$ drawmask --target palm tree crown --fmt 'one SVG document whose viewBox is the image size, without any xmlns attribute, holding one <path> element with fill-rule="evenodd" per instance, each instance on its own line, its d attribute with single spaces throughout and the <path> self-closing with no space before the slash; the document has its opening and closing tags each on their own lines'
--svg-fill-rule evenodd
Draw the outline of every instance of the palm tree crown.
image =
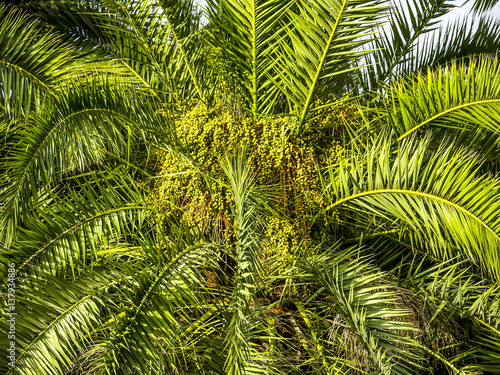
<svg viewBox="0 0 500 375">
<path fill-rule="evenodd" d="M 442 374 L 500 374 L 500 165 L 498 160 L 500 128 L 500 22 L 485 15 L 439 28 L 438 20 L 456 6 L 446 0 L 406 0 L 396 4 L 387 0 L 209 0 L 201 7 L 191 0 L 127 0 L 27 1 L 6 1 L 0 5 L 0 249 L 2 280 L 1 351 L 0 371 L 4 374 Z M 472 7 L 478 16 L 496 4 L 494 0 L 477 0 Z"/>
</svg>

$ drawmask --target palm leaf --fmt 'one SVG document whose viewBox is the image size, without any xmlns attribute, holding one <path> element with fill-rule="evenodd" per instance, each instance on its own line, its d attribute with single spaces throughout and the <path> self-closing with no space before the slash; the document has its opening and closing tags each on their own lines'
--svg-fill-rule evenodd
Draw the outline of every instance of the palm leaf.
<svg viewBox="0 0 500 375">
<path fill-rule="evenodd" d="M 399 70 L 401 74 L 410 76 L 417 72 L 424 72 L 429 68 L 437 68 L 445 65 L 455 59 L 465 60 L 481 54 L 486 55 L 495 55 L 500 49 L 500 42 L 497 37 L 500 32 L 500 22 L 495 17 L 482 17 L 478 19 L 474 18 L 472 20 L 465 18 L 451 21 L 445 25 L 440 27 L 439 31 L 431 33 L 427 33 L 424 38 L 420 38 L 417 46 L 410 53 L 410 57 L 405 61 L 400 64 Z"/>
<path fill-rule="evenodd" d="M 408 80 L 402 80 L 392 85 L 387 91 L 387 98 L 384 104 L 385 108 L 380 112 L 380 121 L 391 126 L 397 132 L 399 141 L 412 134 L 432 126 L 450 128 L 460 128 L 469 130 L 480 128 L 498 134 L 500 121 L 498 114 L 500 107 L 500 66 L 497 59 L 484 57 L 467 63 L 463 62 L 455 62 L 446 67 L 428 70 L 426 74 L 419 74 Z"/>
<path fill-rule="evenodd" d="M 254 327 L 259 320 L 257 308 L 251 308 L 251 305 L 259 306 L 260 304 L 257 298 L 257 292 L 264 276 L 258 253 L 258 237 L 263 235 L 258 223 L 262 221 L 262 214 L 267 208 L 266 202 L 259 193 L 251 176 L 249 162 L 242 151 L 235 161 L 226 160 L 222 167 L 230 182 L 234 205 L 233 213 L 235 220 L 235 253 L 234 257 L 236 262 L 235 271 L 234 290 L 229 308 L 232 314 L 225 340 L 227 353 L 225 367 L 227 372 L 233 375 L 264 372 L 264 368 L 255 365 L 259 362 L 260 356 L 250 339 L 258 339 Z"/>
<path fill-rule="evenodd" d="M 59 186 L 56 192 L 47 196 L 44 203 L 40 202 L 23 223 L 24 227 L 19 229 L 17 241 L 8 249 L 4 249 L 0 254 L 4 262 L 16 264 L 16 277 L 25 278 L 41 272 L 73 278 L 90 264 L 101 261 L 99 253 L 105 249 L 118 244 L 129 245 L 125 239 L 129 234 L 139 230 L 145 213 L 151 210 L 137 190 L 133 188 L 134 181 L 120 178 L 113 181 L 109 178 L 99 182 L 95 175 L 93 183 L 88 176 L 84 183 L 77 184 L 73 181 L 70 186 L 63 187 Z M 6 275 L 6 268 L 2 267 L 2 274 Z"/>
<path fill-rule="evenodd" d="M 205 305 L 199 299 L 203 290 L 195 269 L 205 267 L 209 262 L 210 246 L 203 244 L 195 244 L 178 252 L 177 246 L 184 245 L 180 242 L 166 249 L 165 253 L 154 248 L 159 245 L 145 243 L 141 246 L 149 253 L 149 258 L 155 258 L 158 266 L 153 268 L 147 263 L 138 263 L 126 270 L 131 276 L 130 282 L 121 286 L 118 291 L 123 301 L 128 301 L 126 305 L 120 304 L 111 314 L 106 330 L 109 332 L 97 350 L 102 350 L 101 356 L 93 365 L 107 369 L 110 372 L 120 372 L 149 370 L 157 373 L 167 368 L 174 368 L 183 364 L 182 352 L 184 347 L 185 336 L 181 333 L 206 312 Z"/>
<path fill-rule="evenodd" d="M 446 263 L 442 263 L 429 267 L 425 267 L 412 263 L 407 273 L 398 271 L 398 283 L 423 297 L 423 305 L 433 306 L 434 312 L 430 323 L 445 312 L 449 319 L 457 316 L 463 319 L 461 325 L 469 325 L 468 329 L 473 332 L 471 339 L 475 341 L 478 346 L 470 346 L 470 342 L 463 342 L 464 348 L 469 347 L 467 351 L 460 351 L 458 360 L 462 363 L 469 364 L 468 368 L 481 371 L 497 371 L 496 360 L 499 354 L 498 343 L 500 318 L 500 297 L 498 285 L 490 280 L 486 280 L 480 275 L 472 273 L 470 269 L 465 269 L 458 264 L 451 261 Z M 447 363 L 455 362 L 455 359 Z"/>
<path fill-rule="evenodd" d="M 276 47 L 275 57 L 276 61 L 275 73 L 278 87 L 286 93 L 290 106 L 290 111 L 298 116 L 298 129 L 307 121 L 314 117 L 314 113 L 316 109 L 324 108 L 324 102 L 331 98 L 331 95 L 339 93 L 346 88 L 343 76 L 355 69 L 353 63 L 369 52 L 363 49 L 373 37 L 375 26 L 381 22 L 380 18 L 382 7 L 377 1 L 349 1 L 341 0 L 335 1 L 320 0 L 316 1 L 299 1 L 286 13 L 285 35 Z"/>
<path fill-rule="evenodd" d="M 480 14 L 492 9 L 494 7 L 498 4 L 498 0 L 473 0 L 472 11 L 476 14 Z M 468 0 L 464 3 L 468 3 L 472 0 Z"/>
<path fill-rule="evenodd" d="M 65 369 L 76 357 L 78 352 L 84 350 L 86 346 L 91 344 L 89 335 L 98 326 L 100 310 L 103 303 L 102 296 L 106 289 L 112 286 L 116 281 L 110 280 L 97 273 L 83 278 L 76 283 L 40 274 L 35 283 L 19 279 L 19 287 L 16 293 L 16 315 L 14 315 L 17 330 L 15 339 L 17 354 L 13 366 L 7 366 L 7 362 L 2 361 L 1 367 L 4 374 L 63 374 Z M 2 330 L 5 330 L 9 316 L 2 316 Z M 2 341 L 2 347 L 8 347 L 6 334 Z M 105 269 L 109 276 L 116 276 L 115 272 Z M 6 299 L 2 297 L 2 302 L 6 304 Z"/>
<path fill-rule="evenodd" d="M 272 49 L 275 42 L 282 32 L 280 21 L 292 3 L 279 0 L 270 1 L 254 0 L 239 0 L 237 1 L 209 1 L 209 18 L 210 22 L 207 27 L 210 37 L 208 42 L 214 49 L 213 53 L 217 56 L 216 64 L 229 76 L 223 78 L 227 87 L 223 89 L 231 92 L 237 81 L 236 92 L 238 100 L 242 102 L 242 109 L 255 121 L 259 116 L 272 114 L 275 107 L 276 96 L 278 93 L 268 72 L 273 63 Z"/>
<path fill-rule="evenodd" d="M 147 92 L 156 100 L 167 105 L 167 109 L 171 111 L 173 103 L 188 101 L 193 97 L 204 98 L 204 68 L 202 34 L 200 34 L 201 22 L 197 9 L 192 1 L 165 2 L 163 7 L 153 1 L 138 2 L 130 0 L 124 1 L 106 0 L 101 3 L 92 4 L 91 8 L 81 12 L 90 16 L 84 29 L 96 29 L 105 36 L 96 40 L 89 35 L 90 40 L 115 59 L 119 66 L 128 71 Z M 108 13 L 102 12 L 103 7 Z"/>
<path fill-rule="evenodd" d="M 470 156 L 463 150 L 454 151 L 449 147 L 442 146 L 437 152 L 427 156 L 428 141 L 426 137 L 417 144 L 413 142 L 405 143 L 393 156 L 387 141 L 382 137 L 362 155 L 354 151 L 349 159 L 339 165 L 337 169 L 329 168 L 330 174 L 326 188 L 331 210 L 335 209 L 361 226 L 374 228 L 378 230 L 399 229 L 401 237 L 414 248 L 427 252 L 438 259 L 445 260 L 461 256 L 491 278 L 497 281 L 500 274 L 497 250 L 499 241 L 500 219 L 497 208 L 500 184 L 497 179 L 477 173 L 480 164 L 476 158 Z"/>
<path fill-rule="evenodd" d="M 307 308 L 314 309 L 316 316 L 321 316 L 333 322 L 335 314 L 340 314 L 343 320 L 347 324 L 361 346 L 367 353 L 375 370 L 384 374 L 405 374 L 412 368 L 419 368 L 418 363 L 421 359 L 421 353 L 418 345 L 406 336 L 405 332 L 415 330 L 409 322 L 405 322 L 404 318 L 409 316 L 409 312 L 397 303 L 398 297 L 395 288 L 385 281 L 380 273 L 356 257 L 357 249 L 350 249 L 331 253 L 327 253 L 313 257 L 303 263 L 299 262 L 298 268 L 301 272 L 294 277 L 300 278 L 301 282 L 314 284 L 318 288 L 315 297 L 303 305 Z M 349 362 L 339 359 L 345 365 L 349 366 Z"/>
<path fill-rule="evenodd" d="M 7 160 L 3 160 L 8 178 L 1 193 L 3 203 L 0 212 L 0 232 L 5 233 L 7 246 L 11 243 L 18 221 L 26 218 L 29 211 L 28 207 L 32 199 L 36 200 L 40 187 L 50 188 L 57 177 L 74 170 L 83 169 L 93 163 L 100 163 L 108 152 L 120 154 L 128 149 L 122 133 L 125 129 L 124 123 L 134 124 L 143 123 L 148 127 L 157 122 L 139 108 L 128 113 L 130 117 L 123 112 L 128 99 L 102 95 L 101 88 L 97 85 L 83 81 L 71 87 L 70 92 L 53 103 L 52 112 L 46 111 L 43 117 L 41 114 L 32 117 L 30 126 L 19 135 L 19 140 L 10 147 L 10 154 Z M 127 133 L 132 136 L 132 131 L 129 126 Z"/>
<path fill-rule="evenodd" d="M 43 101 L 45 95 L 54 96 L 58 93 L 58 84 L 65 79 L 72 66 L 72 55 L 73 51 L 70 46 L 60 43 L 60 37 L 52 31 L 43 30 L 39 20 L 14 7 L 2 5 L 0 9 L 0 75 L 0 107 L 5 114 L 11 118 L 19 118 L 26 119 L 34 106 Z"/>
<path fill-rule="evenodd" d="M 437 29 L 438 18 L 449 12 L 452 8 L 451 4 L 445 0 L 406 0 L 399 3 L 393 3 L 388 15 L 389 21 L 389 29 L 381 31 L 381 36 L 374 41 L 372 45 L 373 53 L 367 56 L 367 61 L 370 65 L 368 69 L 365 69 L 362 84 L 366 89 L 376 90 L 390 78 L 397 77 L 401 72 L 401 66 L 408 65 L 407 61 L 415 56 L 414 52 L 422 36 Z M 423 58 L 420 54 L 417 58 Z"/>
</svg>

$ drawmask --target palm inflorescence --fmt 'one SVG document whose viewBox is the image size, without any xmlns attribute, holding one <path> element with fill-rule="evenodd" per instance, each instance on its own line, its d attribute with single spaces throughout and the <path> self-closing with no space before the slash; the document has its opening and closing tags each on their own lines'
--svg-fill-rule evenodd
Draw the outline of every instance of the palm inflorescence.
<svg viewBox="0 0 500 375">
<path fill-rule="evenodd" d="M 51 1 L 6 1 L 0 5 L 0 250 L 1 265 L 0 372 L 7 375 L 104 374 L 500 374 L 500 60 L 500 22 L 482 12 L 497 4 L 494 0 L 475 1 L 472 10 L 481 17 L 438 23 L 457 6 L 446 0 L 240 0 L 209 0 L 200 5 L 190 0 L 59 0 Z"/>
</svg>

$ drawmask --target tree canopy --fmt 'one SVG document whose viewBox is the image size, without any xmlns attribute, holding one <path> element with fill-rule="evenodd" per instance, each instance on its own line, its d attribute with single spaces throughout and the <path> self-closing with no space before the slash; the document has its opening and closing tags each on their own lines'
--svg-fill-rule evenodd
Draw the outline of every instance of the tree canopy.
<svg viewBox="0 0 500 375">
<path fill-rule="evenodd" d="M 438 20 L 458 5 L 446 0 L 301 0 L 209 0 L 201 7 L 191 0 L 67 0 L 35 1 L 4 1 L 0 6 L 0 253 L 1 264 L 0 373 L 12 375 L 99 374 L 500 374 L 500 64 L 500 21 L 484 12 L 498 3 L 494 0 L 475 0 L 473 10 L 478 17 L 441 26 Z"/>
</svg>

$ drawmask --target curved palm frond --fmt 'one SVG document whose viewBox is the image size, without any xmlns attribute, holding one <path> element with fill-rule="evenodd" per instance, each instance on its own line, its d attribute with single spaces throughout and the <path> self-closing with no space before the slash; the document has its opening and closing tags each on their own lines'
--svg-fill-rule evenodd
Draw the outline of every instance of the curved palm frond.
<svg viewBox="0 0 500 375">
<path fill-rule="evenodd" d="M 314 118 L 316 110 L 327 108 L 324 103 L 333 95 L 345 92 L 345 83 L 341 77 L 357 69 L 353 64 L 368 53 L 364 48 L 375 36 L 374 28 L 382 22 L 381 13 L 383 6 L 375 1 L 348 1 L 344 0 L 332 1 L 298 1 L 287 13 L 283 39 L 277 43 L 273 57 L 277 61 L 273 72 L 277 86 L 286 93 L 291 113 L 295 114 L 298 119 L 297 128 L 299 132 L 304 123 Z"/>
<path fill-rule="evenodd" d="M 302 283 L 316 285 L 315 298 L 307 301 L 304 306 L 315 315 L 329 322 L 333 337 L 324 341 L 326 353 L 335 351 L 337 345 L 342 345 L 342 331 L 347 325 L 370 359 L 372 370 L 385 374 L 404 374 L 411 368 L 418 369 L 423 358 L 421 350 L 416 342 L 408 337 L 408 332 L 417 329 L 404 319 L 410 316 L 410 312 L 400 305 L 397 288 L 385 281 L 382 274 L 359 258 L 357 249 L 349 249 L 315 256 L 303 262 L 298 262 L 298 273 L 292 276 Z M 356 368 L 357 366 L 353 363 L 340 359 L 344 366 Z"/>
<path fill-rule="evenodd" d="M 497 5 L 498 5 L 498 0 L 473 0 L 472 11 L 476 14 L 480 14 L 492 9 L 493 8 Z M 472 0 L 466 0 L 465 4 L 469 3 Z"/>
<path fill-rule="evenodd" d="M 145 91 L 160 103 L 167 104 L 166 110 L 171 110 L 174 103 L 187 102 L 197 97 L 203 100 L 205 96 L 205 63 L 201 17 L 192 0 L 170 2 L 166 1 L 161 4 L 151 1 L 138 2 L 130 0 L 125 1 L 105 0 L 90 4 L 90 9 L 83 8 L 81 12 L 89 15 L 88 24 L 83 25 L 85 29 L 97 28 L 102 37 L 95 39 L 92 32 L 88 37 L 89 42 L 97 44 L 106 54 L 114 59 L 116 64 L 130 74 Z"/>
<path fill-rule="evenodd" d="M 75 69 L 75 63 L 72 59 L 74 50 L 68 45 L 62 44 L 59 36 L 52 31 L 47 31 L 42 28 L 39 20 L 12 6 L 0 5 L 0 107 L 5 115 L 12 119 L 27 119 L 31 111 L 36 108 L 45 100 L 45 96 L 55 96 L 59 92 L 58 84 L 66 79 Z"/>
<path fill-rule="evenodd" d="M 27 217 L 32 200 L 37 198 L 38 193 L 46 189 L 50 189 L 56 179 L 71 171 L 84 169 L 94 163 L 102 162 L 106 154 L 111 152 L 118 154 L 125 153 L 127 149 L 127 142 L 124 135 L 133 136 L 139 123 L 146 123 L 146 128 L 157 122 L 155 115 L 151 116 L 137 108 L 133 110 L 134 105 L 124 97 L 119 97 L 108 91 L 109 95 L 104 96 L 99 85 L 83 81 L 69 87 L 71 91 L 64 96 L 60 96 L 52 105 L 52 111 L 32 116 L 29 126 L 19 136 L 19 141 L 12 144 L 4 168 L 8 177 L 0 193 L 3 203 L 0 209 L 0 231 L 5 237 L 6 246 L 11 243 L 15 234 L 16 224 Z M 104 89 L 109 86 L 105 84 Z"/>
<path fill-rule="evenodd" d="M 137 264 L 127 270 L 131 277 L 131 281 L 116 290 L 127 304 L 110 312 L 107 330 L 109 335 L 100 344 L 98 349 L 101 353 L 94 366 L 101 367 L 112 373 L 132 373 L 137 370 L 148 369 L 155 373 L 182 366 L 184 361 L 182 353 L 187 338 L 182 332 L 206 313 L 212 306 L 207 306 L 200 298 L 203 294 L 203 286 L 197 276 L 197 268 L 202 268 L 211 263 L 209 255 L 214 255 L 207 244 L 195 244 L 179 252 L 175 245 L 169 249 L 146 249 L 151 254 L 156 254 L 158 267 L 152 269 L 150 264 Z"/>
<path fill-rule="evenodd" d="M 338 210 L 338 215 L 345 215 L 362 226 L 399 230 L 399 235 L 417 249 L 428 253 L 443 261 L 460 256 L 474 265 L 488 277 L 497 280 L 500 275 L 498 248 L 500 241 L 500 218 L 497 207 L 500 183 L 497 179 L 477 173 L 480 162 L 462 150 L 453 151 L 451 147 L 442 146 L 437 152 L 427 155 L 428 137 L 418 142 L 408 140 L 393 154 L 386 137 L 381 137 L 363 156 L 355 152 L 335 169 L 329 168 L 330 174 L 325 187 L 326 196 L 330 201 L 329 210 Z"/>
<path fill-rule="evenodd" d="M 73 278 L 88 266 L 102 260 L 99 254 L 106 253 L 105 249 L 122 244 L 126 250 L 128 236 L 140 229 L 144 214 L 152 209 L 133 186 L 134 182 L 123 178 L 117 181 L 110 179 L 98 181 L 95 176 L 93 182 L 87 177 L 85 182 L 64 187 L 59 186 L 55 193 L 50 194 L 45 198 L 46 204 L 39 202 L 23 222 L 23 227 L 19 229 L 17 240 L 11 247 L 0 252 L 0 256 L 5 264 L 16 263 L 16 278 L 26 278 L 41 272 L 68 278 Z M 6 279 L 6 265 L 1 270 Z"/>
<path fill-rule="evenodd" d="M 77 356 L 79 351 L 83 351 L 88 346 L 93 345 L 90 335 L 99 325 L 101 310 L 104 303 L 102 298 L 107 289 L 117 282 L 117 272 L 107 268 L 102 272 L 96 272 L 75 282 L 67 281 L 47 275 L 39 274 L 35 283 L 25 279 L 19 279 L 16 295 L 16 315 L 3 316 L 2 323 L 2 331 L 9 331 L 5 328 L 10 324 L 7 319 L 14 319 L 16 327 L 15 339 L 17 355 L 9 367 L 6 361 L 2 361 L 0 367 L 5 374 L 58 374 L 63 372 Z M 2 335 L 2 347 L 8 347 L 7 335 Z M 4 298 L 2 304 L 7 303 Z"/>
<path fill-rule="evenodd" d="M 380 112 L 379 119 L 381 123 L 390 125 L 396 132 L 399 141 L 429 127 L 460 128 L 468 130 L 473 130 L 480 128 L 498 134 L 500 125 L 500 118 L 498 114 L 500 110 L 500 66 L 497 58 L 482 57 L 468 62 L 454 62 L 445 67 L 432 70 L 428 70 L 426 74 L 419 74 L 407 80 L 402 80 L 394 84 L 387 89 L 387 97 L 384 101 L 384 107 Z"/>
<path fill-rule="evenodd" d="M 500 30 L 500 23 L 498 19 L 492 16 L 485 16 L 478 19 L 474 18 L 471 20 L 467 18 L 459 19 L 451 21 L 446 25 L 441 27 L 436 33 L 427 34 L 423 40 L 421 38 L 419 43 L 411 53 L 411 57 L 399 65 L 402 75 L 410 76 L 417 72 L 424 72 L 429 68 L 437 68 L 441 65 L 442 66 L 455 59 L 466 60 L 469 56 L 473 61 L 477 55 L 490 55 L 494 56 L 500 52 L 500 41 L 498 37 Z"/>
<path fill-rule="evenodd" d="M 500 304 L 500 180 L 493 175 L 500 169 L 500 67 L 498 61 L 498 23 L 489 17 L 467 25 L 459 21 L 441 32 L 442 40 L 436 44 L 430 36 L 454 4 L 444 0 L 405 0 L 399 8 L 388 0 L 208 0 L 202 8 L 193 0 L 26 0 L 0 9 L 0 274 L 16 281 L 16 366 L 0 363 L 0 372 L 35 374 L 299 374 L 409 374 L 439 371 L 439 365 L 455 373 L 499 372 Z M 9 282 L 1 284 L 0 349 L 9 343 Z M 370 106 L 364 113 L 345 92 L 362 94 L 355 99 Z"/>
<path fill-rule="evenodd" d="M 497 359 L 500 353 L 497 343 L 500 336 L 499 326 L 500 322 L 500 291 L 497 283 L 490 280 L 486 280 L 480 275 L 472 273 L 470 269 L 465 269 L 451 259 L 448 263 L 439 263 L 431 267 L 423 267 L 422 263 L 416 264 L 412 262 L 406 272 L 398 270 L 398 284 L 410 289 L 422 296 L 424 304 L 434 306 L 435 310 L 430 321 L 437 320 L 439 315 L 447 314 L 449 320 L 455 316 L 460 318 L 465 330 L 473 331 L 470 337 L 463 336 L 461 340 L 470 340 L 479 346 L 472 346 L 470 342 L 465 341 L 462 345 L 467 346 L 468 350 L 463 349 L 457 354 L 471 364 L 467 367 L 473 371 L 498 372 Z M 477 357 L 482 358 L 478 363 Z"/>
<path fill-rule="evenodd" d="M 203 50 L 205 45 L 199 42 L 204 38 L 202 27 L 202 21 L 200 12 L 195 2 L 191 0 L 176 1 L 168 0 L 162 0 L 162 9 L 167 20 L 172 29 L 172 34 L 173 38 L 172 44 L 177 46 L 185 67 L 188 71 L 191 79 L 192 84 L 195 88 L 199 99 L 206 102 L 206 97 L 205 90 L 210 87 L 206 84 L 206 80 L 208 65 Z M 177 69 L 183 69 L 180 65 Z M 169 66 L 167 63 L 163 65 Z"/>
</svg>

